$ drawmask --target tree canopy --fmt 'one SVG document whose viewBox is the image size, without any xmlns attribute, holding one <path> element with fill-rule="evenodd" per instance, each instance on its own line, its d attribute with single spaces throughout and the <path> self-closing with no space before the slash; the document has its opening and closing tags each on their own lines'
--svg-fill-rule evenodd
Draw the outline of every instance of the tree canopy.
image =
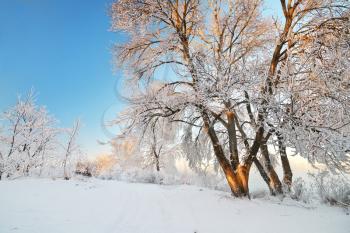
<svg viewBox="0 0 350 233">
<path fill-rule="evenodd" d="M 249 196 L 248 182 L 251 165 L 255 165 L 266 182 L 272 194 L 278 194 L 289 188 L 292 183 L 292 172 L 286 151 L 306 157 L 312 163 L 324 163 L 333 171 L 350 171 L 350 70 L 350 43 L 349 2 L 345 0 L 281 0 L 280 5 L 283 18 L 275 17 L 271 19 L 265 14 L 262 0 L 119 0 L 111 6 L 112 30 L 125 32 L 128 36 L 127 42 L 116 44 L 114 50 L 117 65 L 125 71 L 125 88 L 130 90 L 128 95 L 129 105 L 115 122 L 125 125 L 124 135 L 137 135 L 155 143 L 156 132 L 168 129 L 176 129 L 171 138 L 176 142 L 185 139 L 187 147 L 200 146 L 204 152 L 200 153 L 197 160 L 206 159 L 208 149 L 205 139 L 211 146 L 210 154 L 217 159 L 234 196 Z M 272 163 L 273 156 L 280 157 L 283 170 L 283 179 L 279 178 Z M 167 66 L 173 70 L 168 77 L 158 77 L 157 72 Z"/>
</svg>

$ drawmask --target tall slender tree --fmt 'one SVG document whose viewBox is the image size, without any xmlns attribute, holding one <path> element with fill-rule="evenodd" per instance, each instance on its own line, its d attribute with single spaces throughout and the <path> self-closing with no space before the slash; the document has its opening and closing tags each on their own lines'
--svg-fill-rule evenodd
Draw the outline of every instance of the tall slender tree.
<svg viewBox="0 0 350 233">
<path fill-rule="evenodd" d="M 80 124 L 80 120 L 76 120 L 72 128 L 67 130 L 68 136 L 67 144 L 66 145 L 64 151 L 65 151 L 63 161 L 63 170 L 64 178 L 65 180 L 69 180 L 70 178 L 67 167 L 68 163 L 71 158 L 73 153 L 78 151 L 79 150 L 79 146 L 77 143 L 77 138 L 79 133 L 81 122 Z"/>
</svg>

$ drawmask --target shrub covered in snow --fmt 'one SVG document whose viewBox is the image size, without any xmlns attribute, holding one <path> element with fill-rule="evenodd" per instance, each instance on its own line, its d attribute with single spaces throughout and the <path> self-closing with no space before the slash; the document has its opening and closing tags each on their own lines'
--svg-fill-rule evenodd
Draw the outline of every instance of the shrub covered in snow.
<svg viewBox="0 0 350 233">
<path fill-rule="evenodd" d="M 312 199 L 312 194 L 311 190 L 309 186 L 302 178 L 298 177 L 299 178 L 295 179 L 293 183 L 289 194 L 292 199 L 305 202 L 307 203 L 311 201 Z"/>
<path fill-rule="evenodd" d="M 350 183 L 346 176 L 340 175 L 336 175 L 323 171 L 324 172 L 313 173 L 309 173 L 309 177 L 312 178 L 307 181 L 299 177 L 293 183 L 289 196 L 293 199 L 307 203 L 315 202 L 320 202 L 326 204 L 339 206 L 343 207 L 348 208 L 350 207 Z"/>
<path fill-rule="evenodd" d="M 349 179 L 342 175 L 331 175 L 327 172 L 322 172 L 317 174 L 309 174 L 313 179 L 313 187 L 314 191 L 320 200 L 324 203 L 341 206 L 349 208 L 350 206 L 350 184 Z"/>
</svg>

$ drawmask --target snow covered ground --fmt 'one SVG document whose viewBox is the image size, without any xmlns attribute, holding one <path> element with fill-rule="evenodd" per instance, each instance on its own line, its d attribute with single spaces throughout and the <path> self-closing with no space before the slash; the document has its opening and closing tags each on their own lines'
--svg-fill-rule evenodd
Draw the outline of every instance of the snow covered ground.
<svg viewBox="0 0 350 233">
<path fill-rule="evenodd" d="M 228 193 L 204 189 L 194 186 L 165 186 L 150 184 L 142 184 L 97 180 L 93 179 L 86 181 L 71 180 L 71 181 L 40 179 L 41 180 L 23 179 L 11 181 L 0 181 L 0 233 L 7 233 L 195 233 L 300 233 L 350 233 L 350 216 L 342 209 L 324 206 L 311 206 L 286 199 L 281 202 L 278 198 L 243 200 L 231 198 Z"/>
</svg>

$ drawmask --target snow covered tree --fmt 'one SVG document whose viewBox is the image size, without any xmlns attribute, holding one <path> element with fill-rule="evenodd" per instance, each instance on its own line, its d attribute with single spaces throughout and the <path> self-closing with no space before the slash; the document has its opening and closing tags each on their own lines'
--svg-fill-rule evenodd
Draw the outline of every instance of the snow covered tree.
<svg viewBox="0 0 350 233">
<path fill-rule="evenodd" d="M 3 151 L 2 156 L 3 172 L 7 177 L 16 176 L 28 176 L 32 170 L 41 170 L 44 165 L 48 151 L 52 150 L 56 142 L 56 138 L 59 132 L 59 131 L 56 127 L 56 119 L 49 115 L 45 107 L 40 107 L 35 104 L 35 93 L 32 91 L 23 99 L 19 97 L 15 106 L 4 112 L 2 117 L 4 122 L 5 130 L 2 137 L 2 145 Z"/>
<path fill-rule="evenodd" d="M 69 162 L 69 160 L 71 160 L 72 155 L 79 150 L 79 146 L 77 143 L 77 138 L 79 133 L 80 125 L 81 125 L 80 120 L 76 120 L 72 128 L 67 130 L 68 135 L 68 139 L 67 144 L 64 148 L 63 168 L 64 174 L 64 179 L 68 180 L 70 178 L 67 168 L 68 170 L 67 166 Z"/>
<path fill-rule="evenodd" d="M 173 164 L 168 164 L 169 160 L 168 155 L 174 155 L 178 153 L 179 149 L 176 138 L 177 130 L 162 119 L 158 119 L 160 120 L 153 122 L 151 126 L 143 129 L 132 129 L 132 131 L 127 131 L 112 140 L 111 145 L 113 149 L 113 153 L 116 157 L 120 166 L 126 168 L 133 168 L 135 165 L 154 170 L 158 172 L 164 167 L 173 169 Z M 162 155 L 167 156 L 165 159 Z M 128 113 L 127 112 L 125 116 L 126 118 Z"/>
<path fill-rule="evenodd" d="M 251 167 L 254 163 L 269 187 L 272 194 L 281 193 L 283 184 L 288 188 L 292 182 L 292 173 L 286 150 L 287 146 L 313 161 L 324 162 L 332 168 L 349 168 L 349 70 L 349 2 L 344 0 L 280 0 L 284 19 L 272 21 L 264 17 L 261 0 L 168 0 L 164 1 L 142 0 L 119 0 L 111 6 L 112 30 L 126 32 L 130 38 L 128 42 L 116 45 L 115 56 L 120 67 L 126 71 L 125 88 L 129 92 L 129 105 L 117 122 L 127 126 L 123 134 L 132 134 L 138 131 L 145 132 L 161 121 L 178 132 L 173 136 L 174 142 L 186 132 L 205 134 L 213 149 L 213 153 L 225 176 L 233 196 L 249 196 L 248 181 Z M 282 183 L 272 165 L 272 158 L 274 154 L 280 157 L 284 173 Z M 173 68 L 167 77 L 160 77 L 159 73 L 166 66 Z M 273 154 L 268 146 L 277 145 L 278 150 Z M 194 140 L 187 136 L 189 144 Z M 206 159 L 203 153 L 198 159 Z"/>
</svg>

